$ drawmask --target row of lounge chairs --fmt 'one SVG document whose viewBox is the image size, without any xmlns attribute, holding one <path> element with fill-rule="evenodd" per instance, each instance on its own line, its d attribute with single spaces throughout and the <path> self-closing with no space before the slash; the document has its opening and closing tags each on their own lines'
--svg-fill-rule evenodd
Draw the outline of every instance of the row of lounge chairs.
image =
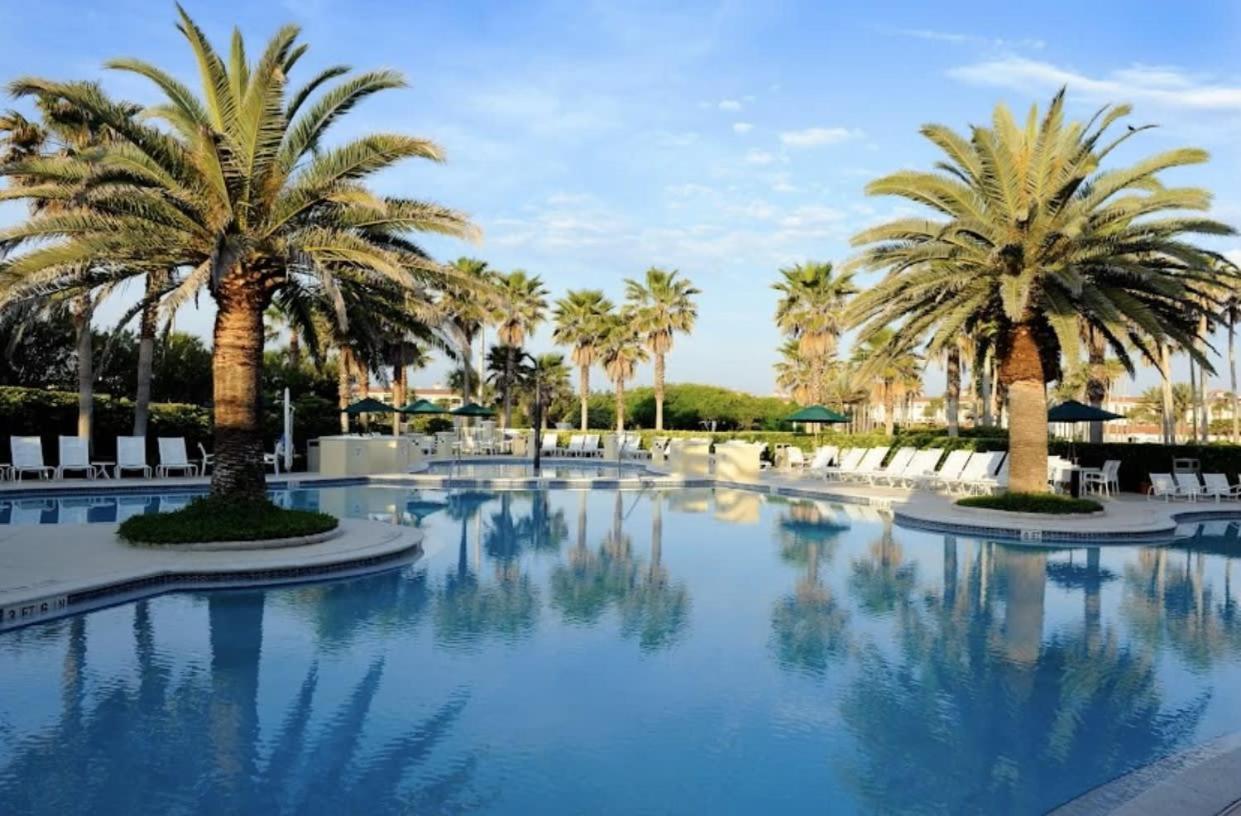
<svg viewBox="0 0 1241 816">
<path fill-rule="evenodd" d="M 989 493 L 1006 488 L 1008 479 L 1007 456 L 1002 452 L 974 452 L 956 449 L 944 456 L 944 450 L 939 448 L 921 450 L 911 447 L 900 447 L 888 460 L 889 447 L 839 449 L 834 446 L 823 446 L 808 461 L 797 448 L 789 448 L 787 459 L 791 468 L 830 480 L 909 488 L 942 489 L 952 492 L 974 492 Z"/>
<path fill-rule="evenodd" d="M 36 436 L 14 436 L 10 438 L 11 463 L 0 465 L 0 478 L 21 480 L 26 476 L 61 479 L 69 475 L 79 475 L 89 479 L 114 477 L 119 478 L 131 473 L 141 474 L 145 478 L 184 475 L 192 476 L 205 475 L 212 462 L 212 456 L 199 444 L 201 460 L 195 463 L 189 459 L 185 439 L 181 437 L 159 437 L 158 442 L 159 462 L 153 467 L 147 462 L 147 444 L 145 436 L 118 436 L 115 462 L 90 459 L 88 439 L 82 437 L 61 435 L 58 442 L 58 464 L 53 467 L 45 463 L 41 438 Z M 274 453 L 264 454 L 264 463 L 279 473 L 281 453 L 279 446 Z"/>
<path fill-rule="evenodd" d="M 551 456 L 583 457 L 590 458 L 602 456 L 599 434 L 572 434 L 564 447 L 559 446 L 559 432 L 547 432 L 542 435 L 541 450 L 542 455 Z M 641 437 L 637 434 L 626 433 L 621 435 L 618 441 L 618 451 L 621 457 L 635 459 L 651 457 L 653 449 L 666 450 L 668 438 L 654 437 L 650 451 L 641 448 Z"/>
<path fill-rule="evenodd" d="M 1212 498 L 1218 502 L 1225 499 L 1232 500 L 1241 500 L 1241 484 L 1230 484 L 1225 473 L 1207 473 L 1199 474 L 1191 472 L 1175 472 L 1173 473 L 1151 473 L 1148 498 L 1162 498 L 1166 501 L 1177 499 L 1195 501 L 1199 499 Z"/>
</svg>

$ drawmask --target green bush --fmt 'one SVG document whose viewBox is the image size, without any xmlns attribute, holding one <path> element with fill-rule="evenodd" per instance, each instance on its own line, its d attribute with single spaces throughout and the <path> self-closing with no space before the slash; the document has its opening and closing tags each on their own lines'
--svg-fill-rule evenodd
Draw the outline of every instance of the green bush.
<svg viewBox="0 0 1241 816">
<path fill-rule="evenodd" d="M 1005 493 L 997 495 L 965 497 L 957 501 L 959 506 L 992 509 L 1012 512 L 1033 513 L 1053 515 L 1088 514 L 1103 510 L 1100 503 L 1091 499 L 1073 498 L 1068 496 L 1052 494 Z"/>
<path fill-rule="evenodd" d="M 315 511 L 283 509 L 267 501 L 240 503 L 203 496 L 194 500 L 184 508 L 174 512 L 134 516 L 122 522 L 117 533 L 127 542 L 141 544 L 178 544 L 235 541 L 256 541 L 312 535 L 335 529 L 339 523 L 337 517 Z"/>
</svg>

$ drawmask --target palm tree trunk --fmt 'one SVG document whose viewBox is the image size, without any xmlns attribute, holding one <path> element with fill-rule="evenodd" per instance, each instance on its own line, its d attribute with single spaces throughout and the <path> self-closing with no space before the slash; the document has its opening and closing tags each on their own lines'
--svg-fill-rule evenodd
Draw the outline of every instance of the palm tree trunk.
<svg viewBox="0 0 1241 816">
<path fill-rule="evenodd" d="M 579 365 L 579 372 L 580 430 L 584 432 L 588 430 L 589 416 L 589 365 Z"/>
<path fill-rule="evenodd" d="M 261 501 L 266 498 L 259 402 L 264 336 L 263 315 L 267 300 L 260 280 L 235 272 L 230 276 L 241 280 L 225 280 L 216 288 L 217 312 L 214 328 L 213 378 L 214 464 L 211 483 L 211 495 L 246 501 Z"/>
<path fill-rule="evenodd" d="M 1192 442 L 1198 442 L 1198 392 L 1196 376 L 1196 366 L 1194 361 L 1191 356 L 1189 364 L 1190 390 L 1190 415 L 1191 421 L 1190 430 L 1191 434 L 1190 437 Z"/>
<path fill-rule="evenodd" d="M 404 363 L 404 356 L 401 349 L 398 353 L 394 366 L 393 377 L 393 406 L 399 408 L 406 403 L 406 371 Z M 393 412 L 393 435 L 399 437 L 401 430 L 401 416 L 400 412 Z"/>
<path fill-rule="evenodd" d="M 505 382 L 503 408 L 503 427 L 508 428 L 511 423 L 511 412 L 512 402 L 514 357 L 516 352 L 515 347 L 509 344 L 506 348 L 505 371 Z"/>
<path fill-rule="evenodd" d="M 150 397 L 152 384 L 154 347 L 158 318 L 158 302 L 156 296 L 164 280 L 165 272 L 151 272 L 147 274 L 145 297 L 146 301 L 143 307 L 139 327 L 138 365 L 136 386 L 133 436 L 146 436 L 148 427 Z"/>
<path fill-rule="evenodd" d="M 959 414 L 961 379 L 961 361 L 960 350 L 954 343 L 948 351 L 946 368 L 947 382 L 945 397 L 946 417 L 949 437 L 957 437 L 959 433 Z"/>
<path fill-rule="evenodd" d="M 1170 366 L 1170 351 L 1167 343 L 1162 343 L 1160 347 L 1160 366 L 1164 444 L 1176 445 L 1177 422 L 1173 394 Z"/>
<path fill-rule="evenodd" d="M 656 408 L 655 421 L 655 431 L 663 431 L 664 384 L 665 376 L 665 354 L 657 351 L 654 362 L 654 384 Z"/>
<path fill-rule="evenodd" d="M 471 389 L 470 374 L 472 350 L 472 340 L 468 337 L 464 339 L 462 350 L 461 364 L 462 366 L 462 392 L 463 404 L 471 402 Z"/>
<path fill-rule="evenodd" d="M 89 294 L 76 296 L 74 301 L 73 320 L 76 337 L 79 412 L 77 427 L 77 436 L 91 440 L 93 425 L 93 341 L 91 327 L 93 305 Z"/>
<path fill-rule="evenodd" d="M 992 382 L 991 359 L 992 352 L 988 350 L 981 361 L 981 378 L 980 389 L 982 393 L 982 426 L 989 427 L 993 425 L 992 400 Z"/>
<path fill-rule="evenodd" d="M 615 381 L 615 404 L 616 430 L 619 434 L 624 431 L 624 379 L 619 379 Z"/>
<path fill-rule="evenodd" d="M 1017 324 L 1012 329 L 1004 356 L 1000 361 L 999 379 L 1007 386 L 1011 464 L 1009 474 L 1010 490 L 1020 493 L 1042 493 L 1047 491 L 1048 428 L 1045 377 L 1039 348 L 1029 324 Z"/>
<path fill-rule="evenodd" d="M 1210 439 L 1209 427 L 1210 417 L 1207 399 L 1207 371 L 1205 367 L 1199 366 L 1199 380 L 1197 396 L 1200 404 L 1201 438 L 1204 443 L 1209 443 Z M 1199 319 L 1199 336 L 1206 338 L 1208 330 L 1207 319 L 1202 315 Z"/>
<path fill-rule="evenodd" d="M 288 345 L 288 353 L 289 363 L 292 369 L 296 370 L 300 369 L 301 354 L 300 339 L 295 327 L 290 327 L 290 333 Z"/>
<path fill-rule="evenodd" d="M 349 431 L 349 416 L 343 411 L 350 403 L 351 390 L 350 383 L 350 362 L 349 351 L 341 346 L 338 363 L 338 402 L 340 410 L 340 432 L 346 435 Z"/>
<path fill-rule="evenodd" d="M 1088 330 L 1089 356 L 1089 366 L 1086 387 L 1086 391 L 1089 404 L 1093 407 L 1102 409 L 1107 389 L 1103 376 L 1103 369 L 1106 354 L 1105 339 L 1101 333 L 1092 327 Z M 1089 426 L 1089 441 L 1096 444 L 1103 443 L 1103 426 L 1101 422 L 1091 422 Z"/>
<path fill-rule="evenodd" d="M 885 433 L 888 436 L 894 436 L 895 418 L 895 404 L 893 393 L 892 383 L 884 380 L 883 387 L 884 421 Z"/>
<path fill-rule="evenodd" d="M 1228 332 L 1228 360 L 1230 376 L 1231 406 L 1231 417 L 1232 427 L 1231 438 L 1234 445 L 1241 441 L 1241 416 L 1238 411 L 1239 405 L 1237 378 L 1237 370 L 1235 348 L 1235 330 L 1236 312 L 1235 307 L 1231 307 L 1227 310 Z"/>
</svg>

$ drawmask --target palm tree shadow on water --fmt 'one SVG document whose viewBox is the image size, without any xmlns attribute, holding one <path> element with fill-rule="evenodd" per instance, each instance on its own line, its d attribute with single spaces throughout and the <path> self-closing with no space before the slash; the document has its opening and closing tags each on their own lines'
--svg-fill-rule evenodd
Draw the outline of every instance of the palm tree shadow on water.
<svg viewBox="0 0 1241 816">
<path fill-rule="evenodd" d="M 27 814 L 253 813 L 461 812 L 483 807 L 487 799 L 473 790 L 472 779 L 478 758 L 468 751 L 449 752 L 447 743 L 470 698 L 466 691 L 455 692 L 426 716 L 382 740 L 367 739 L 371 707 L 383 679 L 384 659 L 375 659 L 333 711 L 317 711 L 320 681 L 316 660 L 291 695 L 281 723 L 266 751 L 259 733 L 258 682 L 265 594 L 254 592 L 213 592 L 207 597 L 211 653 L 207 668 L 191 662 L 177 677 L 154 645 L 152 616 L 146 600 L 134 604 L 133 649 L 137 683 L 93 681 L 94 693 L 88 695 L 87 641 L 84 617 L 70 619 L 59 718 L 53 728 L 17 740 L 0 763 L 0 811 Z"/>
<path fill-rule="evenodd" d="M 955 538 L 946 537 L 944 586 L 916 596 L 899 595 L 894 607 L 896 654 L 871 643 L 858 648 L 858 669 L 840 704 L 840 712 L 856 743 L 852 752 L 832 764 L 868 809 L 885 812 L 932 813 L 945 812 L 1040 813 L 1109 780 L 1178 749 L 1192 737 L 1208 701 L 1205 694 L 1177 708 L 1165 705 L 1152 653 L 1122 642 L 1116 627 L 1102 625 L 1091 597 L 1108 576 L 1099 570 L 1097 558 L 1089 556 L 1085 575 L 1075 578 L 1086 595 L 1082 624 L 1043 635 L 1047 552 L 992 544 L 971 544 L 975 556 L 966 560 L 962 587 Z"/>
</svg>

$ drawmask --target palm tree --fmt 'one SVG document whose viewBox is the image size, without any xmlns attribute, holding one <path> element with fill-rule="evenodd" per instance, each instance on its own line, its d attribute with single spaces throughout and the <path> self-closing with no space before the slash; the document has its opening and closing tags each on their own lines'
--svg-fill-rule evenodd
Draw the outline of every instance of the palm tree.
<svg viewBox="0 0 1241 816">
<path fill-rule="evenodd" d="M 633 378 L 638 364 L 648 359 L 644 337 L 627 308 L 611 318 L 604 330 L 600 351 L 600 358 L 604 368 L 615 389 L 616 432 L 623 432 L 625 411 L 624 400 L 625 382 Z"/>
<path fill-rule="evenodd" d="M 796 402 L 803 405 L 822 400 L 824 396 L 824 387 L 822 381 L 822 372 L 816 364 L 802 355 L 796 339 L 788 339 L 780 347 L 781 358 L 775 365 L 777 385 Z"/>
<path fill-rule="evenodd" d="M 900 196 L 934 209 L 941 218 L 905 217 L 856 234 L 852 244 L 864 248 L 857 266 L 888 271 L 886 278 L 854 299 L 851 323 L 861 326 L 860 341 L 904 319 L 903 332 L 914 338 L 929 334 L 928 351 L 935 354 L 984 323 L 994 324 L 1000 382 L 1009 396 L 1011 487 L 1014 492 L 1046 492 L 1047 425 L 1046 382 L 1057 377 L 1061 352 L 1076 359 L 1082 317 L 1104 334 L 1115 355 L 1131 369 L 1130 344 L 1148 359 L 1164 337 L 1190 348 L 1198 326 L 1185 318 L 1185 302 L 1215 277 L 1208 267 L 1218 256 L 1191 245 L 1189 236 L 1232 234 L 1231 227 L 1183 212 L 1207 210 L 1210 196 L 1200 189 L 1164 187 L 1158 177 L 1165 170 L 1205 162 L 1208 154 L 1198 149 L 1178 149 L 1152 156 L 1127 169 L 1100 171 L 1101 165 L 1115 147 L 1146 128 L 1134 128 L 1107 142 L 1107 130 L 1130 111 L 1126 106 L 1104 108 L 1088 124 L 1065 123 L 1063 90 L 1055 96 L 1042 120 L 1032 107 L 1024 128 L 1018 126 L 1005 106 L 996 106 L 992 127 L 974 126 L 968 139 L 940 125 L 926 125 L 921 132 L 948 155 L 935 172 L 901 171 L 870 183 L 868 194 Z"/>
<path fill-rule="evenodd" d="M 462 374 L 462 397 L 464 402 L 481 401 L 481 371 L 477 400 L 474 395 L 470 378 L 473 343 L 493 316 L 494 306 L 491 299 L 493 274 L 485 261 L 461 256 L 452 264 L 461 281 L 446 288 L 441 306 L 447 317 L 447 325 L 459 342 Z"/>
<path fill-rule="evenodd" d="M 590 390 L 589 379 L 590 368 L 597 360 L 605 324 L 615 306 L 600 290 L 571 290 L 555 304 L 553 342 L 572 347 L 571 358 L 579 371 L 579 394 L 580 428 L 583 432 L 588 429 L 588 410 Z"/>
<path fill-rule="evenodd" d="M 653 267 L 646 272 L 644 281 L 626 279 L 626 297 L 639 331 L 654 359 L 655 431 L 663 430 L 663 415 L 666 355 L 671 349 L 675 333 L 691 333 L 697 316 L 697 308 L 692 298 L 701 292 L 675 270 L 669 271 Z"/>
<path fill-rule="evenodd" d="M 215 459 L 211 493 L 259 501 L 265 496 L 258 400 L 263 344 L 262 314 L 276 291 L 303 280 L 320 280 L 332 290 L 344 279 L 382 279 L 413 293 L 429 282 L 455 279 L 453 272 L 433 262 L 405 236 L 416 230 L 468 237 L 475 231 L 462 214 L 431 203 L 379 195 L 366 188 L 364 179 L 409 157 L 441 161 L 444 154 L 430 141 L 396 134 L 367 134 L 331 148 L 324 145 L 330 126 L 371 94 L 405 85 L 401 75 L 391 71 L 364 73 L 330 84 L 349 72 L 344 66 L 329 67 L 292 93 L 287 80 L 306 50 L 294 25 L 281 28 L 256 62 L 248 61 L 241 32 L 234 32 L 229 59 L 222 59 L 183 9 L 178 24 L 200 69 L 201 96 L 158 67 L 136 59 L 117 59 L 109 65 L 150 79 L 167 99 L 147 112 L 168 125 L 168 130 L 132 118 L 93 87 L 38 79 L 22 79 L 12 86 L 15 93 L 47 95 L 85 111 L 118 133 L 122 143 L 103 151 L 89 180 L 87 200 L 78 208 L 38 216 L 1 234 L 0 239 L 44 242 L 10 263 L 3 283 L 33 279 L 51 269 L 87 262 L 104 263 L 116 278 L 155 268 L 192 267 L 181 288 L 187 293 L 207 288 L 216 302 L 213 360 Z M 62 196 L 65 186 L 84 176 L 80 165 L 28 165 L 20 169 L 42 182 L 30 198 Z"/>
<path fill-rule="evenodd" d="M 921 359 L 890 329 L 869 334 L 866 340 L 854 349 L 854 362 L 858 368 L 858 377 L 874 383 L 884 408 L 885 434 L 893 435 L 895 428 L 896 398 L 910 389 L 912 383 L 920 383 Z"/>
<path fill-rule="evenodd" d="M 498 307 L 495 317 L 498 338 L 506 350 L 506 381 L 513 381 L 513 370 L 526 339 L 542 321 L 547 307 L 546 297 L 548 293 L 539 276 L 531 276 L 521 269 L 510 273 L 497 275 L 496 282 L 498 293 Z M 503 424 L 506 428 L 511 424 L 512 389 L 504 389 Z"/>
<path fill-rule="evenodd" d="M 1230 383 L 1231 439 L 1234 444 L 1241 442 L 1241 412 L 1239 412 L 1237 373 L 1235 342 L 1236 325 L 1238 321 L 1238 316 L 1241 312 L 1241 300 L 1235 287 L 1226 300 L 1223 313 L 1227 328 L 1227 355 Z"/>
<path fill-rule="evenodd" d="M 780 295 L 776 311 L 776 325 L 785 336 L 796 340 L 800 354 L 821 372 L 835 352 L 838 340 L 844 328 L 845 306 L 849 297 L 857 292 L 851 272 L 836 273 L 831 263 L 812 261 L 779 270 L 783 279 L 772 286 Z M 823 394 L 817 391 L 810 399 L 817 402 L 823 401 Z"/>
</svg>

